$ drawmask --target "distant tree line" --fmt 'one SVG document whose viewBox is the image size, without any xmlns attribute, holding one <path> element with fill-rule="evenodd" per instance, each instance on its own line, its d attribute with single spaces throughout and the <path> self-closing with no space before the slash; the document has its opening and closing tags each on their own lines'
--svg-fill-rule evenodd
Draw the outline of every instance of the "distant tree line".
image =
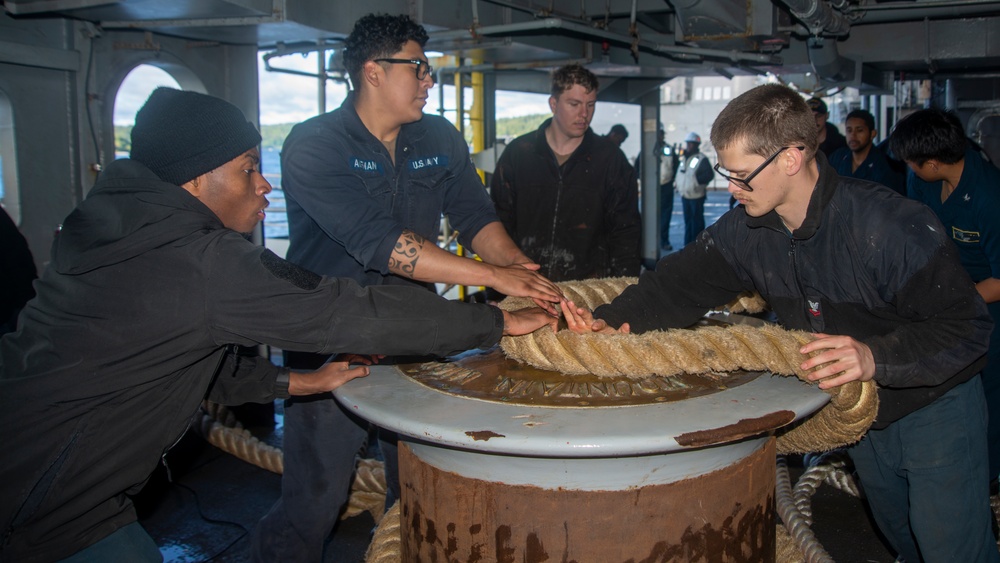
<svg viewBox="0 0 1000 563">
<path fill-rule="evenodd" d="M 496 126 L 498 139 L 503 139 L 510 140 L 529 132 L 536 130 L 541 124 L 545 120 L 552 116 L 549 114 L 533 114 L 523 116 L 507 118 L 497 119 Z"/>
<path fill-rule="evenodd" d="M 534 130 L 547 118 L 550 114 L 535 114 L 523 116 L 497 119 L 496 126 L 498 138 L 509 140 Z M 262 146 L 265 150 L 269 148 L 280 149 L 281 145 L 295 123 L 261 125 Z M 132 125 L 125 126 L 118 125 L 114 127 L 115 137 L 115 147 L 117 153 L 130 153 L 131 145 L 130 137 Z M 467 129 L 466 133 L 467 141 L 471 143 L 471 131 Z"/>
</svg>

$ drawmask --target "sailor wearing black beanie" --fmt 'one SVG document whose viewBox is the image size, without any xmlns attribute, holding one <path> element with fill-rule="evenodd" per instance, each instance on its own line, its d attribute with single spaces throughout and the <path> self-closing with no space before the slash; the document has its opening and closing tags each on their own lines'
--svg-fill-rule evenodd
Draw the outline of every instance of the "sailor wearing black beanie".
<svg viewBox="0 0 1000 563">
<path fill-rule="evenodd" d="M 131 133 L 131 149 L 130 158 L 143 164 L 163 180 L 177 185 L 181 185 L 228 162 L 259 144 L 261 137 L 256 127 L 246 119 L 241 110 L 225 100 L 204 94 L 161 87 L 156 89 L 136 115 L 136 121 Z"/>
</svg>

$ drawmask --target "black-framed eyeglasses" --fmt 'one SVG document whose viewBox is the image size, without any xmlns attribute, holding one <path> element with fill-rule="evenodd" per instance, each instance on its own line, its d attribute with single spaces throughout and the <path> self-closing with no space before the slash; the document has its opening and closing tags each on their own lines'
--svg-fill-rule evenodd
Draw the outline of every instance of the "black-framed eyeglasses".
<svg viewBox="0 0 1000 563">
<path fill-rule="evenodd" d="M 716 172 L 728 181 L 733 183 L 740 187 L 744 190 L 752 192 L 753 188 L 750 185 L 750 181 L 762 171 L 784 151 L 791 148 L 795 148 L 801 151 L 805 149 L 805 146 L 785 146 L 780 148 L 772 155 L 768 158 L 757 168 L 744 178 L 738 178 L 727 174 L 722 171 L 718 162 L 713 168 Z"/>
<path fill-rule="evenodd" d="M 412 64 L 417 65 L 415 70 L 416 78 L 419 80 L 423 80 L 434 71 L 433 70 L 432 66 L 426 61 L 419 59 L 384 58 L 377 59 L 373 59 L 373 62 L 384 62 L 392 64 Z"/>
</svg>

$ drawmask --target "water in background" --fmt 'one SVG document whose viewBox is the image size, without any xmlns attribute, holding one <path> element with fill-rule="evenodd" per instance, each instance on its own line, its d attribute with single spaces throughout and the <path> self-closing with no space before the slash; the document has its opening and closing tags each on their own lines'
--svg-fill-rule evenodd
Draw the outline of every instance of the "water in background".
<svg viewBox="0 0 1000 563">
<path fill-rule="evenodd" d="M 261 168 L 263 176 L 271 183 L 273 190 L 267 197 L 271 204 L 267 209 L 264 224 L 264 233 L 265 239 L 288 239 L 288 226 L 284 193 L 281 187 L 281 177 L 279 149 L 275 148 L 267 148 L 261 152 Z"/>
</svg>

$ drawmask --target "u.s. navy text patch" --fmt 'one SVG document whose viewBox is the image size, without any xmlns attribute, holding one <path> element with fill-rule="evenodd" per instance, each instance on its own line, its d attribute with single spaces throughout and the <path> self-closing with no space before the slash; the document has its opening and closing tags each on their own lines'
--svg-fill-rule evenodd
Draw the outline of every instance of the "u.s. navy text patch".
<svg viewBox="0 0 1000 563">
<path fill-rule="evenodd" d="M 414 171 L 432 167 L 444 167 L 448 165 L 448 157 L 445 155 L 437 155 L 435 156 L 429 156 L 410 159 L 409 164 L 410 168 Z"/>
</svg>

